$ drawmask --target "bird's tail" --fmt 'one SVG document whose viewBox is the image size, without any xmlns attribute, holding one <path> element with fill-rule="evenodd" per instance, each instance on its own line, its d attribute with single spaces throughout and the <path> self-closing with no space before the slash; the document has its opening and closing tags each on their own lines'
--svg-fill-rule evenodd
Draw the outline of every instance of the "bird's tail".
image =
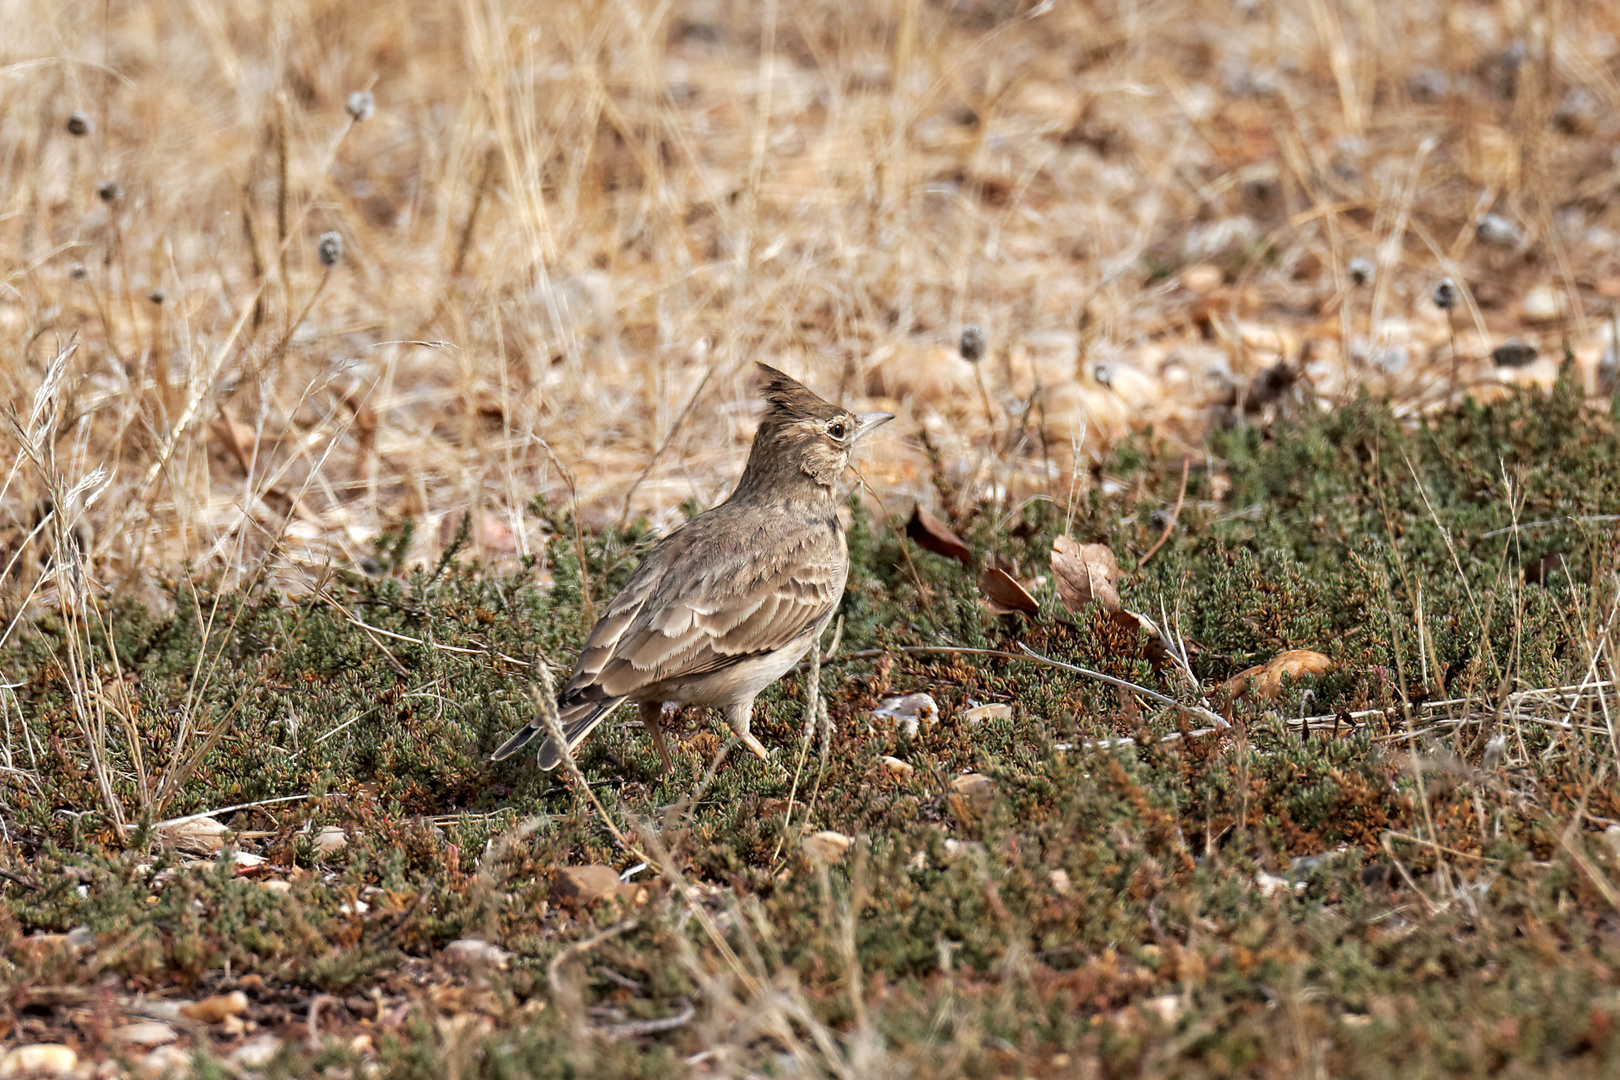
<svg viewBox="0 0 1620 1080">
<path fill-rule="evenodd" d="M 622 697 L 586 701 L 581 701 L 560 710 L 559 720 L 570 754 L 622 701 Z M 544 719 L 538 716 L 512 736 L 491 755 L 491 761 L 499 761 L 511 755 L 526 745 L 538 735 L 547 734 Z M 563 750 L 549 737 L 539 750 L 538 761 L 540 768 L 548 771 L 559 765 Z"/>
</svg>

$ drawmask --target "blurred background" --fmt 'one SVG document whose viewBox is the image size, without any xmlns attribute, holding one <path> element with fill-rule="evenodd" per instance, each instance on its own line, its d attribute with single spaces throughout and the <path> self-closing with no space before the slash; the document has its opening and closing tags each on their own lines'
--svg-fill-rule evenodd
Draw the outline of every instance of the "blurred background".
<svg viewBox="0 0 1620 1080">
<path fill-rule="evenodd" d="M 1104 454 L 1134 432 L 1219 473 L 1201 446 L 1210 425 L 1267 424 L 1292 410 L 1329 407 L 1366 387 L 1415 416 L 1521 381 L 1550 383 L 1567 354 L 1589 395 L 1613 389 L 1615 298 L 1620 295 L 1620 5 L 1596 0 L 1449 2 L 1147 0 L 1142 3 L 818 0 L 396 3 L 0 2 L 0 376 L 11 462 L 0 501 L 11 604 L 51 595 L 38 570 L 71 547 L 94 584 L 140 590 L 150 571 L 185 565 L 229 578 L 268 573 L 291 589 L 325 566 L 362 562 L 380 533 L 415 521 L 412 554 L 431 559 L 468 516 L 475 549 L 496 560 L 537 553 L 574 510 L 587 525 L 649 515 L 660 529 L 725 496 L 740 470 L 757 412 L 751 361 L 768 360 L 835 400 L 897 412 L 859 461 L 870 494 L 900 520 L 912 506 L 1070 498 L 1107 479 Z"/>
</svg>

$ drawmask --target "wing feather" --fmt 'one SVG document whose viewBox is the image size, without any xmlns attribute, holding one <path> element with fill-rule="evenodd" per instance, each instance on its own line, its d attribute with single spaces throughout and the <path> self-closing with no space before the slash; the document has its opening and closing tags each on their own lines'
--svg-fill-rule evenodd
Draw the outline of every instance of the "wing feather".
<svg viewBox="0 0 1620 1080">
<path fill-rule="evenodd" d="M 757 544 L 704 533 L 700 517 L 656 545 L 603 615 L 582 649 L 579 670 L 563 693 L 563 702 L 587 696 L 622 697 L 659 682 L 718 671 L 735 662 L 782 648 L 830 615 L 842 595 L 846 567 L 842 531 L 807 523 L 772 530 L 763 555 Z"/>
</svg>

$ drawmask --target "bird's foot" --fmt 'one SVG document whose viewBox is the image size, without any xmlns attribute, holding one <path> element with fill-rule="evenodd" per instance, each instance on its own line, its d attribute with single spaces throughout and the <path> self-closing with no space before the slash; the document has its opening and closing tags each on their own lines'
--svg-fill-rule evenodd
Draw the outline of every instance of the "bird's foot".
<svg viewBox="0 0 1620 1080">
<path fill-rule="evenodd" d="M 757 739 L 747 732 L 740 732 L 736 735 L 742 743 L 762 761 L 770 761 L 771 754 Z"/>
</svg>

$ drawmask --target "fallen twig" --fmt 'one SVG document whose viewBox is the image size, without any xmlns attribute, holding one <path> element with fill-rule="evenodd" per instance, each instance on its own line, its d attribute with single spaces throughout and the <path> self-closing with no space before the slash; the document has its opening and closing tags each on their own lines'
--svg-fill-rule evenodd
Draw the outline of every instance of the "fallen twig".
<svg viewBox="0 0 1620 1080">
<path fill-rule="evenodd" d="M 696 1014 L 695 1006 L 687 999 L 681 998 L 682 1006 L 680 1011 L 669 1017 L 609 1025 L 601 1029 L 603 1033 L 615 1038 L 637 1037 L 651 1035 L 679 1029 L 692 1021 Z"/>
<path fill-rule="evenodd" d="M 1212 724 L 1217 729 L 1231 729 L 1231 723 L 1208 708 L 1184 703 L 1131 682 L 1075 665 L 1055 660 L 1038 653 L 1022 643 L 1018 646 L 1026 656 L 1022 657 L 1008 653 L 994 653 L 1016 659 L 1030 659 L 1043 664 L 1086 676 L 1111 685 L 1138 693 L 1171 707 L 1185 710 Z"/>
</svg>

